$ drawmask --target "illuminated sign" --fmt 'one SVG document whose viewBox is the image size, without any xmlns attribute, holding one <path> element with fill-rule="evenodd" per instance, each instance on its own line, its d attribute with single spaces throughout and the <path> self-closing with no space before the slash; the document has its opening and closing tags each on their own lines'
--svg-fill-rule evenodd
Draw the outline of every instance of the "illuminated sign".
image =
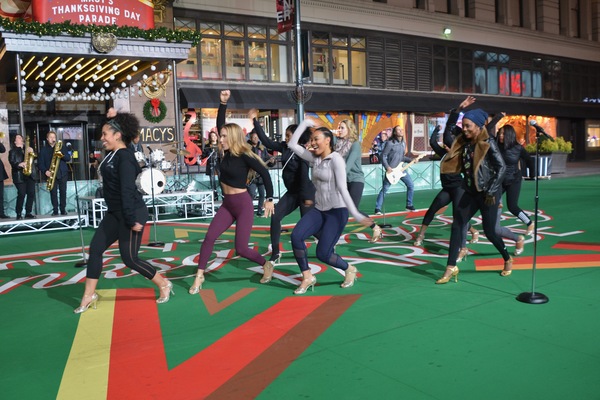
<svg viewBox="0 0 600 400">
<path fill-rule="evenodd" d="M 58 23 L 68 21 L 75 24 L 88 25 L 92 24 L 101 25 L 134 26 L 143 29 L 150 29 L 154 28 L 154 11 L 153 2 L 146 0 L 68 0 L 59 1 L 33 0 L 32 4 L 33 16 L 33 20 L 43 23 L 47 22 Z"/>
</svg>

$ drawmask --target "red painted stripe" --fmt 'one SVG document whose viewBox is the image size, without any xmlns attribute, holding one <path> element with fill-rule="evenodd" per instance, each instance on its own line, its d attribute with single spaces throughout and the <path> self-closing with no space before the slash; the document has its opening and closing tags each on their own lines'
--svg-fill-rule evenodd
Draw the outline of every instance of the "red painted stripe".
<svg viewBox="0 0 600 400">
<path fill-rule="evenodd" d="M 552 247 L 558 249 L 579 250 L 600 252 L 600 244 L 596 243 L 585 243 L 565 242 L 559 242 Z"/>
<path fill-rule="evenodd" d="M 179 399 L 204 398 L 226 382 L 315 310 L 327 301 L 331 296 L 288 297 L 253 318 L 178 366 L 168 370 L 154 291 L 150 289 L 119 289 L 117 294 L 110 362 L 108 399 L 143 399 L 152 398 Z"/>
<path fill-rule="evenodd" d="M 568 255 L 546 256 L 538 256 L 536 262 L 536 268 L 574 268 L 600 266 L 600 254 L 566 254 Z M 499 270 L 503 268 L 504 261 L 500 258 L 492 259 L 478 260 L 475 262 L 476 270 Z M 517 270 L 522 269 L 532 269 L 533 257 L 519 257 L 513 259 L 513 269 Z"/>
</svg>

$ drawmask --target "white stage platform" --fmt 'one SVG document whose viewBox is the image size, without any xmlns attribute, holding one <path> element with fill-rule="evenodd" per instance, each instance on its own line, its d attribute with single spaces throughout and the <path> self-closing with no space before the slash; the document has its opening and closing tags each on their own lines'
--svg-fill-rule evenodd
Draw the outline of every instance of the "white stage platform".
<svg viewBox="0 0 600 400">
<path fill-rule="evenodd" d="M 14 218 L 0 220 L 0 236 L 4 235 L 57 230 L 72 229 L 77 229 L 80 225 L 84 227 L 88 226 L 87 218 L 83 215 L 79 219 L 77 214 L 70 213 L 70 214 L 63 216 L 38 216 L 33 219 L 27 219 L 17 220 Z"/>
</svg>

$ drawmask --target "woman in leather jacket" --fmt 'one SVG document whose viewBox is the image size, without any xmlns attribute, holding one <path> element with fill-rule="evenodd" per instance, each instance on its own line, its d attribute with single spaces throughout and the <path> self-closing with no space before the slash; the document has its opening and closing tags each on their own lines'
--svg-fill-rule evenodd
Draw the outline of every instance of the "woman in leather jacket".
<svg viewBox="0 0 600 400">
<path fill-rule="evenodd" d="M 453 276 L 456 282 L 459 270 L 456 266 L 456 261 L 463 237 L 463 228 L 466 222 L 479 210 L 481 214 L 483 227 L 486 236 L 501 254 L 504 260 L 504 268 L 500 275 L 507 276 L 512 273 L 512 260 L 501 237 L 496 235 L 495 228 L 497 217 L 497 211 L 501 194 L 501 187 L 506 170 L 506 166 L 496 143 L 489 135 L 485 126 L 488 114 L 479 108 L 465 113 L 462 122 L 462 132 L 456 137 L 446 157 L 441 164 L 441 173 L 463 173 L 463 186 L 465 191 L 456 208 L 451 231 L 450 246 L 446 270 L 444 274 L 436 283 L 440 284 L 447 283 Z"/>
<path fill-rule="evenodd" d="M 14 138 L 14 146 L 9 152 L 9 162 L 12 168 L 12 176 L 13 182 L 17 191 L 17 197 L 15 209 L 16 213 L 16 219 L 21 221 L 22 217 L 23 206 L 25 203 L 25 219 L 36 218 L 32 213 L 33 205 L 35 197 L 35 182 L 32 174 L 28 176 L 24 174 L 26 152 L 33 152 L 32 147 L 25 147 L 23 137 L 18 133 Z"/>
</svg>

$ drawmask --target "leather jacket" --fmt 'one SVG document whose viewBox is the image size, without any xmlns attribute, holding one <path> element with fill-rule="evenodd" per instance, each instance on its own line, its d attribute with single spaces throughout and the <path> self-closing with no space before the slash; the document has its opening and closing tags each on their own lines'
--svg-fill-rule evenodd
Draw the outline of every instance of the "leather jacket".
<svg viewBox="0 0 600 400">
<path fill-rule="evenodd" d="M 473 164 L 475 180 L 475 187 L 478 192 L 483 192 L 487 195 L 494 196 L 500 189 L 503 182 L 506 171 L 506 166 L 497 144 L 494 140 L 490 138 L 486 129 L 482 127 L 482 130 L 478 136 L 475 145 Z M 450 150 L 444 159 L 441 164 L 441 173 L 460 173 L 463 169 L 463 149 L 468 144 L 465 138 L 464 134 L 459 134 L 455 139 Z"/>
</svg>

